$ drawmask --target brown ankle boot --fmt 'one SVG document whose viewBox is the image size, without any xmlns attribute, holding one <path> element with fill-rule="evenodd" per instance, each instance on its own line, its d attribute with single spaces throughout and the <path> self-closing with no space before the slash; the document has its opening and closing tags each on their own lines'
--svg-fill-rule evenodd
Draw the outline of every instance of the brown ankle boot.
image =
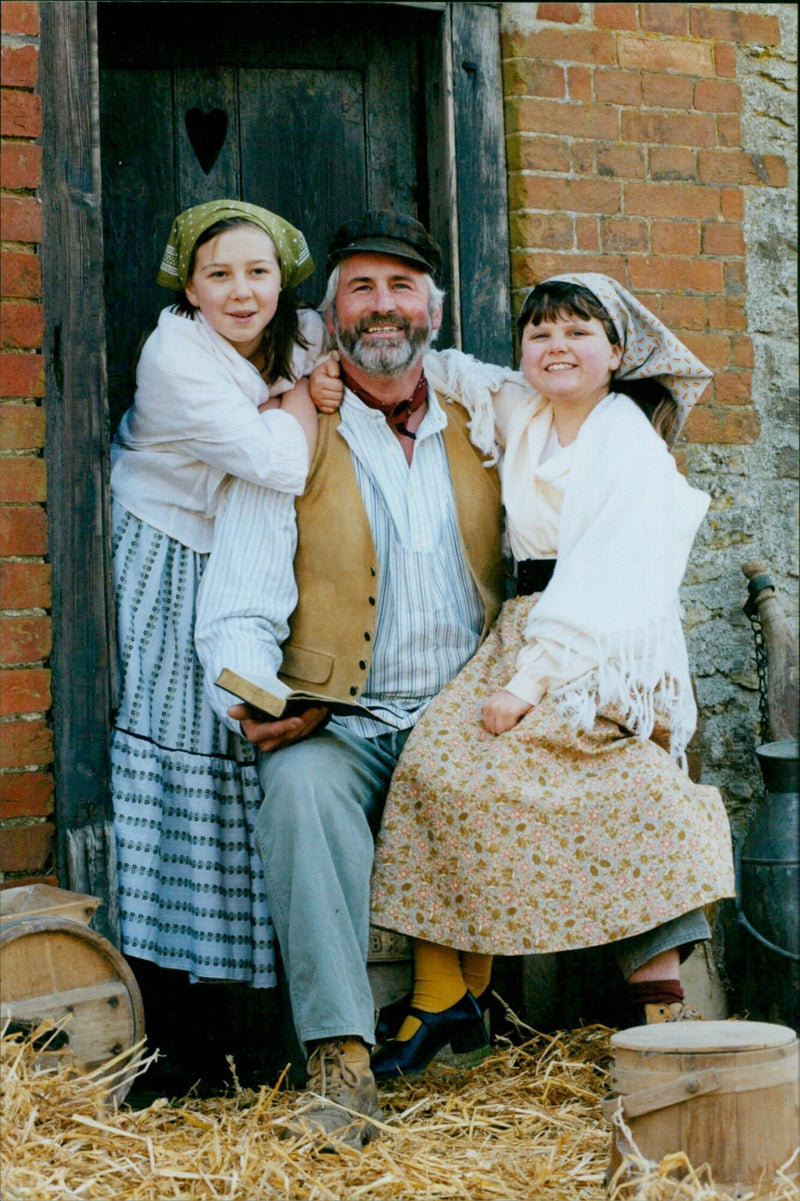
<svg viewBox="0 0 800 1201">
<path fill-rule="evenodd" d="M 344 1037 L 321 1042 L 316 1046 L 308 1060 L 308 1077 L 307 1092 L 297 1112 L 282 1128 L 283 1137 L 299 1138 L 308 1137 L 320 1150 L 333 1151 L 341 1144 L 360 1149 L 380 1134 L 379 1125 L 383 1117 L 370 1064 L 369 1050 L 360 1039 Z"/>
<path fill-rule="evenodd" d="M 696 1009 L 681 1002 L 674 1002 L 670 1003 L 651 1003 L 643 1005 L 645 1016 L 645 1023 L 648 1024 L 685 1021 L 692 1020 L 703 1020 L 701 1014 Z"/>
</svg>

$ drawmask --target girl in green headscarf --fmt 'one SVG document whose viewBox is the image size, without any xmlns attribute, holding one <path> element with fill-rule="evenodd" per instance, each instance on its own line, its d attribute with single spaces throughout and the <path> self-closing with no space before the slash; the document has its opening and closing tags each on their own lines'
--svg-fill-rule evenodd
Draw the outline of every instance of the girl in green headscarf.
<svg viewBox="0 0 800 1201">
<path fill-rule="evenodd" d="M 321 347 L 324 329 L 316 311 L 298 307 L 291 291 L 314 270 L 304 235 L 278 216 L 256 205 L 225 199 L 192 207 L 175 218 L 157 280 L 179 296 L 162 314 L 138 361 L 135 400 L 122 419 L 112 447 L 112 489 L 119 658 L 119 708 L 111 744 L 112 787 L 117 841 L 122 946 L 146 987 L 156 964 L 189 973 L 192 979 L 237 980 L 264 987 L 274 985 L 273 936 L 251 825 L 262 798 L 251 747 L 217 721 L 203 693 L 203 675 L 194 650 L 194 603 L 212 538 L 215 515 L 230 475 L 294 495 L 302 493 L 316 435 L 317 418 L 305 382 Z"/>
</svg>

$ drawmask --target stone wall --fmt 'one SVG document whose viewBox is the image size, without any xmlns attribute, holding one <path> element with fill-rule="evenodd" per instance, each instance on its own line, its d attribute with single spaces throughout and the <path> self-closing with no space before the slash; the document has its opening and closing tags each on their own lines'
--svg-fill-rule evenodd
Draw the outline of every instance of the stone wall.
<svg viewBox="0 0 800 1201">
<path fill-rule="evenodd" d="M 771 43 L 750 37 L 736 44 L 736 70 L 741 93 L 742 148 L 757 163 L 765 152 L 781 155 L 789 168 L 786 188 L 744 184 L 745 302 L 747 329 L 753 345 L 752 404 L 761 424 L 757 442 L 740 448 L 690 448 L 689 461 L 693 479 L 714 494 L 713 522 L 699 542 L 692 564 L 695 582 L 687 591 L 691 608 L 690 649 L 696 669 L 704 725 L 702 737 L 706 778 L 724 788 L 734 822 L 740 826 L 760 777 L 751 753 L 758 740 L 758 700 L 752 629 L 741 611 L 745 595 L 741 564 L 751 558 L 766 558 L 771 565 L 779 596 L 794 631 L 798 622 L 798 359 L 797 316 L 797 8 L 793 3 L 735 5 L 736 9 L 779 21 L 780 39 Z"/>
<path fill-rule="evenodd" d="M 758 699 L 752 630 L 741 609 L 747 594 L 741 563 L 759 556 L 771 561 L 784 605 L 796 620 L 797 546 L 797 350 L 795 266 L 796 8 L 788 4 L 719 5 L 526 3 L 502 5 L 512 282 L 517 300 L 532 283 L 560 270 L 598 270 L 613 275 L 643 299 L 714 370 L 714 381 L 690 418 L 676 456 L 693 482 L 712 493 L 712 506 L 691 558 L 683 592 L 689 648 L 701 715 L 696 747 L 704 781 L 721 786 L 735 827 L 742 829 L 758 775 L 753 753 L 758 737 Z"/>
</svg>

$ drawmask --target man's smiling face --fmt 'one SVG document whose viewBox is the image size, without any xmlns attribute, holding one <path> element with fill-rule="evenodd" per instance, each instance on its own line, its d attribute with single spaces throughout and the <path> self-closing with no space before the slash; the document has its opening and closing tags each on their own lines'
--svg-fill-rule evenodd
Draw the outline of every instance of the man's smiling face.
<svg viewBox="0 0 800 1201">
<path fill-rule="evenodd" d="M 381 254 L 359 253 L 342 260 L 333 312 L 326 319 L 330 331 L 335 333 L 340 349 L 345 357 L 370 375 L 391 377 L 402 374 L 415 364 L 427 348 L 441 321 L 441 306 L 431 313 L 429 277 L 402 260 Z"/>
</svg>

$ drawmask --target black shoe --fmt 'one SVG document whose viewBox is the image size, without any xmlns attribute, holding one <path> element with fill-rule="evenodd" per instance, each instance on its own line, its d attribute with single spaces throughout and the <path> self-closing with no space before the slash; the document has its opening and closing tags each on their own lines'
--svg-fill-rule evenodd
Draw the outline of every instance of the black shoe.
<svg viewBox="0 0 800 1201">
<path fill-rule="evenodd" d="M 412 1007 L 412 993 L 407 993 L 399 999 L 384 1006 L 378 1012 L 375 1029 L 375 1039 L 376 1045 L 383 1045 L 394 1038 Z M 491 983 L 476 999 L 482 1015 L 489 1008 L 492 992 Z"/>
<path fill-rule="evenodd" d="M 459 1067 L 474 1066 L 489 1054 L 489 1045 L 481 1009 L 472 994 L 467 992 L 463 998 L 443 1012 L 430 1013 L 411 1007 L 407 1015 L 415 1017 L 421 1022 L 419 1030 L 407 1041 L 391 1040 L 372 1057 L 372 1071 L 377 1080 L 409 1075 L 424 1070 L 437 1053 L 448 1047 L 452 1054 L 452 1062 Z"/>
<path fill-rule="evenodd" d="M 380 1008 L 377 1014 L 375 1028 L 375 1045 L 382 1045 L 394 1038 L 411 1007 L 412 999 L 412 994 L 408 993 Z"/>
</svg>

